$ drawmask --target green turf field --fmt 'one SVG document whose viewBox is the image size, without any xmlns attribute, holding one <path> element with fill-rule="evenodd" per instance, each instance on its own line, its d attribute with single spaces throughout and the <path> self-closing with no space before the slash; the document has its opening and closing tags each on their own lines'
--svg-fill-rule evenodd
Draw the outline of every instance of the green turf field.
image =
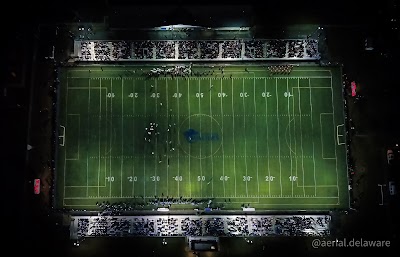
<svg viewBox="0 0 400 257">
<path fill-rule="evenodd" d="M 239 65 L 226 67 L 223 71 L 213 66 L 193 67 L 198 72 L 215 70 L 209 75 L 186 78 L 169 76 L 149 79 L 141 74 L 159 65 L 151 66 L 81 66 L 61 69 L 58 121 L 60 128 L 56 175 L 56 206 L 60 208 L 89 209 L 96 207 L 96 202 L 107 201 L 124 201 L 138 198 L 145 199 L 164 196 L 190 198 L 212 198 L 214 202 L 224 204 L 225 209 L 239 209 L 242 204 L 249 204 L 259 210 L 323 210 L 349 207 L 341 71 L 340 67 L 298 66 L 289 75 L 281 74 L 271 75 L 265 67 Z M 156 124 L 149 135 L 151 123 Z"/>
</svg>

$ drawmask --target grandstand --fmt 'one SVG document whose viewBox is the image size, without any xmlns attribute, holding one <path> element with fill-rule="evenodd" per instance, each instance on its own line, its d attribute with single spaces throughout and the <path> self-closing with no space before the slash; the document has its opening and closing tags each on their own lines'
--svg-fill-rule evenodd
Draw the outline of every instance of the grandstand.
<svg viewBox="0 0 400 257">
<path fill-rule="evenodd" d="M 321 66 L 318 39 L 258 39 L 236 40 L 74 40 L 74 60 L 59 68 L 61 82 L 57 99 L 58 117 L 55 204 L 56 209 L 84 211 L 86 216 L 73 216 L 71 238 L 102 236 L 279 236 L 329 235 L 330 211 L 349 208 L 346 149 L 346 138 L 341 66 Z M 162 215 L 156 210 L 166 210 L 168 215 Z M 280 213 L 268 215 L 268 210 Z M 185 223 L 192 224 L 188 232 Z M 297 215 L 300 210 L 308 215 Z M 248 230 L 237 231 L 242 226 Z"/>
<path fill-rule="evenodd" d="M 74 47 L 77 58 L 77 61 L 161 61 L 230 61 L 265 61 L 278 60 L 283 61 L 298 60 L 307 61 L 318 60 L 320 57 L 318 50 L 318 40 L 314 39 L 275 39 L 267 40 L 259 39 L 255 40 L 250 40 L 156 40 L 134 41 L 103 41 L 105 40 L 91 41 L 85 40 L 75 41 Z"/>
</svg>

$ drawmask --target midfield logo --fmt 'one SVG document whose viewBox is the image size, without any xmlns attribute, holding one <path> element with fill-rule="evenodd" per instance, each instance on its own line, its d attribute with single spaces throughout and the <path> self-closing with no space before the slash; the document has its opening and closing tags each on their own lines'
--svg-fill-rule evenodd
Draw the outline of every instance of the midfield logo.
<svg viewBox="0 0 400 257">
<path fill-rule="evenodd" d="M 201 133 L 198 131 L 190 128 L 184 132 L 184 136 L 188 143 L 193 143 L 201 141 L 218 141 L 219 139 L 218 133 Z"/>
</svg>

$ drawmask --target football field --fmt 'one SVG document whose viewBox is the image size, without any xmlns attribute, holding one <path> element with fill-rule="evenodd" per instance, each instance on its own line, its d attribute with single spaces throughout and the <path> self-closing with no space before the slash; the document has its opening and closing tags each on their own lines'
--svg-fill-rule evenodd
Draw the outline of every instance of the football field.
<svg viewBox="0 0 400 257">
<path fill-rule="evenodd" d="M 56 165 L 56 208 L 96 209 L 96 202 L 108 201 L 115 202 L 162 197 L 209 199 L 227 209 L 239 209 L 244 204 L 261 210 L 327 210 L 335 208 L 347 208 L 349 204 L 341 67 L 295 66 L 290 74 L 270 74 L 266 67 L 238 65 L 227 66 L 222 69 L 212 66 L 195 66 L 191 69 L 204 75 L 183 77 L 162 76 L 150 78 L 142 75 L 159 66 L 133 66 L 82 66 L 62 68 L 58 96 L 58 121 L 59 130 Z M 178 208 L 194 209 L 190 205 Z"/>
</svg>

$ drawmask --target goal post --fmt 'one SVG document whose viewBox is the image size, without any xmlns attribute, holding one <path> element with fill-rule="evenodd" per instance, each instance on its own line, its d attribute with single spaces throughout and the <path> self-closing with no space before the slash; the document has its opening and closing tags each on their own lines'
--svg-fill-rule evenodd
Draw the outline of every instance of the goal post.
<svg viewBox="0 0 400 257">
<path fill-rule="evenodd" d="M 340 124 L 342 125 L 337 125 L 336 136 L 337 140 L 337 144 L 339 145 L 343 145 L 345 144 L 345 140 L 341 139 L 341 138 L 345 136 L 343 134 L 339 134 L 339 128 L 344 126 L 344 124 Z"/>
<path fill-rule="evenodd" d="M 59 132 L 61 132 L 58 137 L 59 139 L 59 144 L 60 146 L 64 146 L 65 144 L 65 126 L 60 125 L 61 131 Z"/>
</svg>

